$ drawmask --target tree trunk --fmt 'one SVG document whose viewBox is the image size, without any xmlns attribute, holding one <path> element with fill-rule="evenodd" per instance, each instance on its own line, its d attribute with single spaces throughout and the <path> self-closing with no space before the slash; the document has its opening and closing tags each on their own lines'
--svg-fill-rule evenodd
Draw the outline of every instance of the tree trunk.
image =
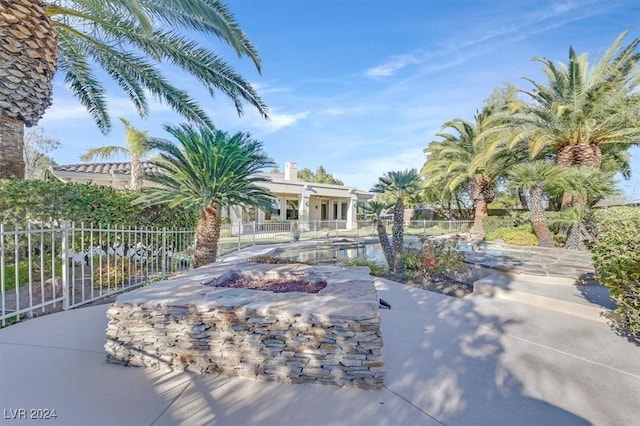
<svg viewBox="0 0 640 426">
<path fill-rule="evenodd" d="M 574 155 L 574 159 L 573 164 L 579 166 L 586 166 L 595 168 L 600 169 L 602 162 L 602 155 L 601 150 L 599 145 L 595 144 L 590 144 L 581 142 L 573 146 Z"/>
<path fill-rule="evenodd" d="M 483 219 L 488 216 L 488 204 L 493 200 L 495 196 L 491 181 L 486 176 L 478 176 L 473 181 L 471 187 L 471 195 L 475 204 L 474 217 L 474 224 L 470 230 L 470 233 L 474 236 L 479 237 L 483 237 L 485 233 L 483 226 Z"/>
<path fill-rule="evenodd" d="M 382 220 L 378 219 L 376 226 L 378 235 L 383 253 L 387 262 L 390 271 L 393 271 L 395 267 L 394 260 L 394 251 L 392 246 L 388 238 L 386 228 Z"/>
<path fill-rule="evenodd" d="M 565 169 L 574 166 L 586 166 L 600 169 L 602 162 L 602 156 L 601 147 L 596 144 L 591 144 L 580 142 L 576 144 L 566 145 L 560 148 L 557 153 L 556 162 L 560 167 Z M 565 192 L 562 199 L 561 210 L 573 205 L 574 206 L 586 205 L 587 201 L 586 196 L 572 196 Z"/>
<path fill-rule="evenodd" d="M 521 205 L 521 208 L 525 209 L 529 209 L 528 202 L 527 202 L 525 193 L 523 189 L 522 188 L 518 188 L 517 190 L 517 194 L 519 201 Z"/>
<path fill-rule="evenodd" d="M 221 227 L 221 219 L 218 213 L 217 206 L 211 205 L 201 210 L 196 230 L 196 240 L 193 267 L 195 268 L 215 262 L 217 255 L 218 244 Z"/>
<path fill-rule="evenodd" d="M 567 169 L 571 167 L 574 163 L 574 154 L 573 145 L 568 144 L 559 148 L 556 155 L 556 164 L 563 169 Z M 565 209 L 570 206 L 572 201 L 572 197 L 569 193 L 565 191 L 562 196 L 562 200 L 560 205 L 560 209 Z"/>
<path fill-rule="evenodd" d="M 24 179 L 23 138 L 24 126 L 35 126 L 51 103 L 52 80 L 56 71 L 57 59 L 57 49 L 56 34 L 51 20 L 45 10 L 43 2 L 39 0 L 0 0 L 0 178 L 15 178 Z"/>
<path fill-rule="evenodd" d="M 540 187 L 535 186 L 530 189 L 529 209 L 531 213 L 531 218 L 532 226 L 537 237 L 538 238 L 539 246 L 546 247 L 555 247 L 553 236 L 550 232 L 542 204 L 542 196 Z"/>
<path fill-rule="evenodd" d="M 403 243 L 404 221 L 404 205 L 403 201 L 400 197 L 396 203 L 394 210 L 392 230 L 392 240 L 394 255 L 394 266 L 393 271 L 397 273 L 401 272 L 403 268 L 402 253 L 403 255 Z"/>
<path fill-rule="evenodd" d="M 474 214 L 474 223 L 469 232 L 474 236 L 478 237 L 482 237 L 485 233 L 483 226 L 483 219 L 488 216 L 487 208 L 488 204 L 484 199 L 477 199 Z"/>
<path fill-rule="evenodd" d="M 0 179 L 16 178 L 20 179 L 24 179 L 25 173 L 25 165 L 23 153 L 24 143 L 24 123 L 19 119 L 0 115 Z"/>
<path fill-rule="evenodd" d="M 579 250 L 580 245 L 582 238 L 582 222 L 578 221 L 573 223 L 570 228 L 567 237 L 565 248 L 569 250 Z"/>
<path fill-rule="evenodd" d="M 132 156 L 131 163 L 131 176 L 130 189 L 133 191 L 139 191 L 142 185 L 142 165 L 140 159 Z"/>
</svg>

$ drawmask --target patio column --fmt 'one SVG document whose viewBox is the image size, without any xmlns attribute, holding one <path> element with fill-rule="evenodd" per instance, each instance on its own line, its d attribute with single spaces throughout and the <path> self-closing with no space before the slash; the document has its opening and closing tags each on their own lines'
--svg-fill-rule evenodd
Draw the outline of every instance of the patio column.
<svg viewBox="0 0 640 426">
<path fill-rule="evenodd" d="M 310 204 L 311 186 L 306 183 L 300 196 L 299 209 L 299 226 L 301 231 L 310 231 Z"/>
<path fill-rule="evenodd" d="M 355 189 L 351 189 L 349 192 L 351 195 L 347 211 L 346 225 L 346 229 L 357 229 L 357 196 L 355 192 Z"/>
</svg>

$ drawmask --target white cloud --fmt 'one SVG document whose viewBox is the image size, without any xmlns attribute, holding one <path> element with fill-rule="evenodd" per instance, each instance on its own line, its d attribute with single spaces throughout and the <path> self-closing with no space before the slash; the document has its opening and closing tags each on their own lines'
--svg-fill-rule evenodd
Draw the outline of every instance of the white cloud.
<svg viewBox="0 0 640 426">
<path fill-rule="evenodd" d="M 393 75 L 402 69 L 410 65 L 416 64 L 420 62 L 418 58 L 413 54 L 404 54 L 400 55 L 392 56 L 387 62 L 366 71 L 366 75 L 373 78 L 380 77 L 388 77 Z"/>
<path fill-rule="evenodd" d="M 278 131 L 286 127 L 292 126 L 298 122 L 308 117 L 310 113 L 309 111 L 305 111 L 294 113 L 278 113 L 274 111 L 270 113 L 270 120 L 261 120 L 259 127 L 264 131 L 268 133 L 273 133 Z"/>
</svg>

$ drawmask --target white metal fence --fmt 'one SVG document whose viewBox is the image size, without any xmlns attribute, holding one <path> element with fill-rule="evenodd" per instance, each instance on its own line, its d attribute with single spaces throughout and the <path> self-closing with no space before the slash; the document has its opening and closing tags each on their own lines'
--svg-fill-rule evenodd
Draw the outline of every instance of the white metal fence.
<svg viewBox="0 0 640 426">
<path fill-rule="evenodd" d="M 301 240 L 334 238 L 341 237 L 362 237 L 377 236 L 376 224 L 369 220 L 358 221 L 355 225 L 349 226 L 348 222 L 343 220 L 332 220 L 328 221 L 315 221 L 303 225 L 293 221 L 283 222 L 268 222 L 262 223 L 254 222 L 239 224 L 229 224 L 223 225 L 218 253 L 222 255 L 246 247 L 258 244 L 267 244 L 291 242 L 297 234 Z M 472 225 L 473 221 L 442 221 L 421 220 L 404 223 L 404 231 L 406 235 L 433 235 L 466 232 Z M 384 221 L 387 232 L 392 233 L 392 220 Z"/>
<path fill-rule="evenodd" d="M 34 316 L 79 306 L 145 283 L 162 278 L 189 267 L 194 239 L 193 230 L 132 229 L 63 224 L 59 226 L 29 224 L 24 230 L 0 223 L 0 327 Z"/>
<path fill-rule="evenodd" d="M 60 226 L 44 225 L 28 225 L 25 229 L 0 224 L 0 326 L 5 326 L 26 318 L 83 305 L 170 275 L 190 267 L 195 238 L 194 230 L 130 229 L 64 224 Z M 358 237 L 377 236 L 375 224 L 370 221 L 358 221 L 356 226 L 348 226 L 347 221 L 314 221 L 306 226 L 295 222 L 247 223 L 236 225 L 223 225 L 218 248 L 219 256 L 253 245 L 291 242 L 296 239 L 324 239 L 340 237 Z M 429 235 L 464 232 L 472 225 L 470 221 L 423 221 L 406 222 L 404 230 L 406 235 Z M 385 221 L 387 231 L 391 233 L 392 221 Z"/>
</svg>

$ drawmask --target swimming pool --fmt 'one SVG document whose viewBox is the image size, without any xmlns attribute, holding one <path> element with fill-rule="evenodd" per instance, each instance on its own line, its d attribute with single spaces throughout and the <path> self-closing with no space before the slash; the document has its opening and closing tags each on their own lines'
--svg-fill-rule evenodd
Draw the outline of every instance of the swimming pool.
<svg viewBox="0 0 640 426">
<path fill-rule="evenodd" d="M 356 242 L 327 245 L 294 247 L 288 247 L 276 250 L 273 254 L 276 257 L 282 258 L 297 262 L 320 263 L 340 263 L 347 260 L 360 259 L 366 259 L 380 264 L 385 266 L 386 263 L 382 249 L 379 243 L 354 243 Z M 481 245 L 459 244 L 456 248 L 468 255 L 478 254 L 496 257 L 502 257 L 506 255 L 503 251 L 485 247 Z M 407 248 L 417 248 L 420 246 L 415 242 L 410 242 L 404 246 Z"/>
<path fill-rule="evenodd" d="M 322 263 L 339 263 L 347 260 L 360 259 L 366 259 L 383 264 L 385 263 L 383 252 L 379 243 L 353 243 L 349 244 L 327 245 L 300 247 L 288 247 L 276 250 L 273 254 L 276 257 L 282 258 L 297 262 Z"/>
</svg>

